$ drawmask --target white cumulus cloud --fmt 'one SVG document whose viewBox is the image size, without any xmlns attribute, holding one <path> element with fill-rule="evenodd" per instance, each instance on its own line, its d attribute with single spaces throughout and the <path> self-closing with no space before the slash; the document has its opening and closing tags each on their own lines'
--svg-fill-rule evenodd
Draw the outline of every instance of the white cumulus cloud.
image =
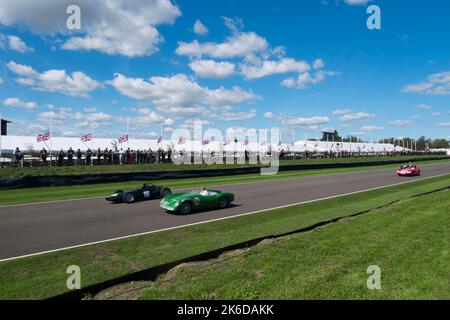
<svg viewBox="0 0 450 320">
<path fill-rule="evenodd" d="M 314 85 L 319 83 L 323 81 L 328 77 L 333 76 L 340 74 L 340 72 L 320 70 L 312 74 L 308 72 L 301 73 L 297 78 L 288 78 L 282 81 L 282 85 L 288 88 L 292 88 L 303 89 L 310 85 Z"/>
<path fill-rule="evenodd" d="M 27 109 L 34 109 L 38 107 L 37 103 L 35 102 L 25 102 L 18 98 L 8 98 L 3 101 L 3 105 L 7 106 L 24 108 Z"/>
<path fill-rule="evenodd" d="M 265 117 L 263 118 L 269 119 L 273 119 L 275 118 L 275 114 L 271 112 L 265 112 L 263 116 Z"/>
<path fill-rule="evenodd" d="M 361 127 L 360 131 L 361 130 L 363 132 L 369 132 L 380 131 L 384 129 L 384 127 L 380 126 L 371 125 L 369 126 L 365 126 Z"/>
<path fill-rule="evenodd" d="M 323 60 L 321 59 L 316 59 L 313 64 L 313 67 L 315 70 L 319 70 L 323 68 L 325 64 Z"/>
<path fill-rule="evenodd" d="M 190 63 L 189 66 L 195 73 L 201 77 L 219 79 L 228 77 L 234 74 L 235 70 L 235 64 L 228 62 L 217 62 L 213 60 L 195 60 Z"/>
<path fill-rule="evenodd" d="M 305 61 L 298 61 L 294 59 L 290 58 L 283 58 L 277 61 L 273 60 L 263 60 L 260 64 L 256 65 L 251 65 L 243 64 L 241 67 L 241 71 L 246 79 L 255 79 L 264 77 L 269 75 L 286 73 L 291 72 L 303 73 L 307 72 L 311 68 L 309 64 Z"/>
<path fill-rule="evenodd" d="M 347 122 L 348 121 L 354 121 L 358 120 L 369 119 L 374 117 L 374 115 L 366 112 L 356 112 L 358 113 L 353 113 L 345 114 L 341 116 L 338 117 L 339 120 Z"/>
<path fill-rule="evenodd" d="M 415 84 L 409 84 L 402 88 L 402 92 L 422 94 L 429 95 L 439 95 L 441 96 L 446 95 L 450 95 L 450 71 L 432 74 L 425 79 L 425 80 Z"/>
<path fill-rule="evenodd" d="M 120 74 L 116 74 L 113 80 L 108 82 L 123 95 L 139 100 L 143 100 L 151 102 L 157 107 L 159 111 L 172 114 L 187 115 L 193 115 L 205 112 L 205 107 L 222 107 L 248 103 L 256 100 L 260 98 L 250 91 L 245 91 L 239 87 L 235 87 L 228 89 L 221 87 L 217 89 L 211 89 L 203 87 L 183 74 L 178 74 L 171 77 L 150 77 L 148 82 L 141 78 L 130 78 Z"/>
<path fill-rule="evenodd" d="M 342 109 L 337 109 L 333 111 L 333 115 L 340 115 L 347 114 L 352 112 L 352 110 L 348 108 L 344 108 Z"/>
<path fill-rule="evenodd" d="M 193 30 L 195 34 L 199 35 L 203 35 L 208 33 L 209 32 L 207 27 L 206 27 L 198 18 L 194 24 Z"/>
<path fill-rule="evenodd" d="M 201 43 L 196 40 L 189 43 L 183 42 L 179 42 L 176 52 L 179 55 L 193 57 L 209 56 L 215 58 L 224 58 L 245 57 L 266 50 L 268 46 L 268 44 L 266 40 L 253 32 L 248 32 L 246 33 L 240 32 L 234 34 L 229 37 L 222 43 L 209 42 Z"/>
<path fill-rule="evenodd" d="M 23 65 L 11 61 L 5 66 L 12 72 L 19 76 L 21 76 L 15 80 L 22 85 L 30 86 L 34 89 L 40 91 L 53 92 L 57 92 L 72 96 L 80 96 L 85 97 L 89 95 L 87 94 L 100 86 L 98 82 L 92 79 L 84 73 L 80 71 L 72 72 L 71 74 L 67 74 L 65 70 L 48 70 L 41 73 L 37 72 L 31 67 Z"/>
<path fill-rule="evenodd" d="M 316 116 L 314 117 L 305 118 L 303 117 L 293 118 L 289 118 L 282 120 L 282 124 L 287 125 L 313 125 L 326 124 L 330 122 L 330 120 L 328 117 Z"/>
<path fill-rule="evenodd" d="M 62 47 L 69 50 L 94 50 L 113 55 L 123 55 L 131 57 L 149 55 L 158 50 L 158 45 L 162 42 L 163 38 L 156 27 L 161 24 L 173 24 L 176 18 L 181 15 L 180 9 L 169 0 L 137 0 L 133 1 L 119 0 L 80 0 L 76 1 L 66 0 L 42 0 L 38 1 L 30 0 L 16 0 L 14 1 L 1 1 L 0 10 L 0 23 L 7 26 L 22 26 L 30 28 L 33 33 L 56 36 L 68 36 Z M 74 3 L 81 8 L 81 29 L 70 33 L 66 26 L 66 8 Z"/>
<path fill-rule="evenodd" d="M 391 125 L 400 127 L 407 126 L 411 124 L 411 121 L 407 120 L 393 120 L 395 121 L 390 121 L 389 124 L 391 124 Z"/>
<path fill-rule="evenodd" d="M 8 45 L 10 49 L 23 53 L 34 51 L 34 49 L 30 47 L 27 46 L 19 37 L 10 35 L 8 37 Z"/>
</svg>

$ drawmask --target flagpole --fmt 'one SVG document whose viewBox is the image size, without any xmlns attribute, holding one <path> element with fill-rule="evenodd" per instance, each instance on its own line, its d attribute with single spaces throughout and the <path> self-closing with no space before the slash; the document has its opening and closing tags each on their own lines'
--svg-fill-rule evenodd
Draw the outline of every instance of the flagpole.
<svg viewBox="0 0 450 320">
<path fill-rule="evenodd" d="M 92 152 L 94 148 L 93 147 L 94 131 L 94 122 L 92 119 L 91 126 L 91 137 L 92 135 L 91 140 L 91 150 Z"/>
<path fill-rule="evenodd" d="M 161 136 L 160 146 L 162 146 L 163 138 L 163 122 L 161 122 L 160 125 L 160 138 Z"/>
<path fill-rule="evenodd" d="M 53 137 L 52 130 L 52 126 L 53 114 L 51 114 L 50 117 L 50 148 L 49 152 L 50 150 L 50 153 L 51 165 L 53 160 L 53 155 L 52 151 L 53 147 L 52 146 Z"/>
<path fill-rule="evenodd" d="M 129 148 L 129 117 L 127 117 L 126 120 L 126 125 L 127 141 L 127 148 Z"/>
</svg>

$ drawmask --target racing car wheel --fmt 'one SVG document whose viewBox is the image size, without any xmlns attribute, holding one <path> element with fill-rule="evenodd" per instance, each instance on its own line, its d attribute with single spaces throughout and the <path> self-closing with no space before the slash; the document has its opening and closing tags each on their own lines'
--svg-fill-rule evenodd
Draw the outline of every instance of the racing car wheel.
<svg viewBox="0 0 450 320">
<path fill-rule="evenodd" d="M 225 197 L 221 197 L 218 201 L 218 207 L 219 209 L 223 209 L 227 207 L 228 205 L 228 201 Z"/>
<path fill-rule="evenodd" d="M 133 193 L 126 193 L 124 197 L 125 202 L 129 204 L 133 203 L 135 201 L 135 197 Z"/>
<path fill-rule="evenodd" d="M 192 208 L 192 206 L 190 202 L 184 202 L 180 207 L 179 211 L 181 214 L 185 214 L 185 215 L 190 213 Z"/>
</svg>

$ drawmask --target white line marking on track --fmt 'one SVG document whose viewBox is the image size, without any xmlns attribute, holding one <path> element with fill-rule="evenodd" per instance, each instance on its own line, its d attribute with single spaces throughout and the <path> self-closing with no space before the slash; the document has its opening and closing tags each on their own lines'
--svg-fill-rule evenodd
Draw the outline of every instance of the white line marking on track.
<svg viewBox="0 0 450 320">
<path fill-rule="evenodd" d="M 177 226 L 156 230 L 135 234 L 114 238 L 78 245 L 56 249 L 30 254 L 3 259 L 0 259 L 0 262 L 10 261 L 13 260 L 40 255 L 62 251 L 109 242 L 131 238 L 161 232 L 173 230 L 191 226 L 199 225 L 217 221 L 225 220 L 238 217 L 274 210 L 281 209 L 293 206 L 311 203 L 346 196 L 371 191 L 415 182 L 450 175 L 450 173 L 446 173 L 444 174 L 422 178 L 388 185 L 371 188 L 337 195 L 316 199 L 299 202 L 286 205 L 269 208 L 235 215 L 231 216 L 208 220 Z"/>
</svg>

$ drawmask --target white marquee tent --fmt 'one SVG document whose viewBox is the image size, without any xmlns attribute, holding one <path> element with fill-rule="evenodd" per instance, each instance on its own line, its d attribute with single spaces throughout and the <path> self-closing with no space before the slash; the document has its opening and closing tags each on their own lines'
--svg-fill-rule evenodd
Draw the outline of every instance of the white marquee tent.
<svg viewBox="0 0 450 320">
<path fill-rule="evenodd" d="M 166 149 L 170 146 L 173 150 L 198 151 L 208 152 L 213 151 L 244 152 L 245 150 L 254 151 L 261 151 L 270 149 L 279 151 L 283 149 L 287 152 L 297 152 L 302 153 L 306 151 L 312 153 L 337 152 L 343 151 L 346 152 L 379 153 L 388 152 L 398 152 L 410 150 L 403 147 L 385 143 L 363 143 L 308 141 L 298 141 L 293 144 L 262 144 L 254 142 L 243 144 L 242 141 L 236 143 L 232 142 L 225 145 L 221 142 L 213 141 L 208 144 L 203 145 L 201 141 L 187 141 L 183 144 L 178 144 L 178 141 L 163 140 L 160 144 L 156 139 L 131 139 L 128 141 L 117 145 L 118 149 L 145 150 L 151 149 L 155 150 L 160 147 Z M 1 140 L 1 150 L 12 152 L 17 147 L 23 151 L 29 150 L 38 151 L 43 148 L 55 150 L 67 150 L 70 146 L 75 150 L 80 149 L 84 151 L 90 148 L 94 150 L 107 148 L 114 149 L 114 140 L 116 144 L 118 141 L 110 138 L 95 138 L 91 141 L 86 142 L 82 142 L 80 138 L 70 137 L 55 137 L 44 142 L 37 142 L 36 136 L 3 136 Z"/>
</svg>

